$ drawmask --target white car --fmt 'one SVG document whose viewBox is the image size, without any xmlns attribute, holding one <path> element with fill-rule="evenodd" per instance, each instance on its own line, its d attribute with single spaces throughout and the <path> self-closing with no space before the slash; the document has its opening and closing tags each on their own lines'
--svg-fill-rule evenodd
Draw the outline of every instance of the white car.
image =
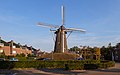
<svg viewBox="0 0 120 75">
<path fill-rule="evenodd" d="M 8 61 L 18 61 L 18 59 L 16 58 L 12 58 Z"/>
</svg>

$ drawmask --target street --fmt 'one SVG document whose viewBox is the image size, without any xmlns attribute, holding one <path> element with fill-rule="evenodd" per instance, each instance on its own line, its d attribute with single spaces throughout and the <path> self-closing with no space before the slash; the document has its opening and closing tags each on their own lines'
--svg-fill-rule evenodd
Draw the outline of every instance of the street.
<svg viewBox="0 0 120 75">
<path fill-rule="evenodd" d="M 120 63 L 116 63 L 115 65 L 116 66 L 108 69 L 104 69 L 90 70 L 74 70 L 68 71 L 61 69 L 32 69 L 34 68 L 26 69 L 20 69 L 6 70 L 0 70 L 0 75 L 120 75 Z"/>
</svg>

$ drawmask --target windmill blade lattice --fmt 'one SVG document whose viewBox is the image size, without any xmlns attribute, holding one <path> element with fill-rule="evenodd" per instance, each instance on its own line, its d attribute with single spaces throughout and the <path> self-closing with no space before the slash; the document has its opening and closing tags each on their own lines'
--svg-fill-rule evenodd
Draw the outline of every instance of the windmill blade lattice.
<svg viewBox="0 0 120 75">
<path fill-rule="evenodd" d="M 39 26 L 51 28 L 59 28 L 59 26 L 57 25 L 48 24 L 40 22 L 37 24 Z"/>
<path fill-rule="evenodd" d="M 67 28 L 64 30 L 69 31 L 76 31 L 85 32 L 87 31 L 83 29 L 73 28 Z"/>
</svg>

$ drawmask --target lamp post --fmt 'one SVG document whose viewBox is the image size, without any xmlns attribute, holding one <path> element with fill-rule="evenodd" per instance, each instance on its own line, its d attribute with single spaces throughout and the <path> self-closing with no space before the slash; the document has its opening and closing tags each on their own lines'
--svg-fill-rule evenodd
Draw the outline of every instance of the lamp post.
<svg viewBox="0 0 120 75">
<path fill-rule="evenodd" d="M 53 59 L 53 50 L 52 52 L 52 61 Z"/>
<path fill-rule="evenodd" d="M 76 58 L 76 47 L 75 49 L 75 60 Z"/>
</svg>

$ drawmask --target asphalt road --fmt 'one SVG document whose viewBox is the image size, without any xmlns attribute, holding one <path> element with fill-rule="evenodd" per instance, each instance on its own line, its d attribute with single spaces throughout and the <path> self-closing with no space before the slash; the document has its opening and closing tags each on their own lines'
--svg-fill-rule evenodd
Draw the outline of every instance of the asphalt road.
<svg viewBox="0 0 120 75">
<path fill-rule="evenodd" d="M 0 75 L 120 75 L 120 63 L 116 63 L 115 65 L 116 66 L 108 69 L 104 69 L 90 70 L 78 70 L 66 71 L 62 69 L 39 69 L 41 70 L 30 68 L 32 69 L 21 69 L 7 70 L 0 70 Z"/>
</svg>

